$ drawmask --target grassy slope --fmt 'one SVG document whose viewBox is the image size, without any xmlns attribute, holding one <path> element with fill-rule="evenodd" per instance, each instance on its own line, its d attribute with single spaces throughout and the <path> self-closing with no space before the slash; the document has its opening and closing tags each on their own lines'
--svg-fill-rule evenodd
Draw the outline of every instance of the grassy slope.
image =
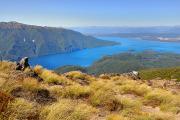
<svg viewBox="0 0 180 120">
<path fill-rule="evenodd" d="M 127 76 L 117 75 L 102 75 L 98 77 L 91 76 L 80 72 L 74 71 L 64 74 L 57 74 L 52 71 L 44 69 L 40 66 L 36 66 L 33 70 L 27 69 L 23 72 L 14 70 L 15 66 L 12 62 L 0 62 L 0 108 L 1 112 L 0 115 L 0 119 L 6 119 L 13 120 L 17 119 L 24 120 L 22 119 L 45 120 L 178 120 L 178 115 L 180 108 L 180 93 L 175 81 L 168 81 L 163 88 L 151 85 L 150 87 L 147 81 L 139 80 L 137 81 L 133 80 Z M 171 92 L 171 88 L 176 88 L 176 92 Z M 2 105 L 5 105 L 2 112 Z M 8 97 L 12 99 L 7 100 Z M 38 76 L 33 73 L 35 72 Z"/>
</svg>

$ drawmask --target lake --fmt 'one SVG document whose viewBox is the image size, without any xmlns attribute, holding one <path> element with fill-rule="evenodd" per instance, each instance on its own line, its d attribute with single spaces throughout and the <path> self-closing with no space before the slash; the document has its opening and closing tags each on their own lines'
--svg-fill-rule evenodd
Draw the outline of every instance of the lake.
<svg viewBox="0 0 180 120">
<path fill-rule="evenodd" d="M 167 42 L 153 41 L 147 40 L 131 39 L 127 38 L 111 37 L 99 37 L 100 39 L 105 40 L 120 42 L 121 44 L 113 46 L 103 47 L 102 47 L 87 49 L 82 50 L 69 53 L 60 54 L 56 54 L 52 55 L 42 56 L 30 58 L 30 63 L 32 66 L 37 65 L 37 64 L 49 69 L 54 69 L 61 66 L 70 65 L 88 66 L 90 65 L 94 62 L 98 60 L 104 56 L 109 55 L 117 54 L 118 53 L 130 51 L 139 52 L 147 50 L 151 50 L 161 52 L 171 52 L 180 54 L 180 42 Z"/>
</svg>

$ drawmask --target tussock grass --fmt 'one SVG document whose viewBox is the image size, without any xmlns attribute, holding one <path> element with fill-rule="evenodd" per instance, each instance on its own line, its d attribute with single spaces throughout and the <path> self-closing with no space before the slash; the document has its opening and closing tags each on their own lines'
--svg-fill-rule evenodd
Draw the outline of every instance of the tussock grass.
<svg viewBox="0 0 180 120">
<path fill-rule="evenodd" d="M 78 79 L 86 81 L 88 83 L 89 83 L 96 80 L 93 76 L 90 76 L 79 71 L 72 71 L 65 74 L 68 78 L 69 78 L 73 80 L 77 80 Z"/>
<path fill-rule="evenodd" d="M 90 86 L 92 91 L 90 98 L 90 101 L 93 106 L 103 106 L 111 110 L 115 109 L 114 108 L 114 106 L 116 106 L 115 94 L 118 89 L 115 88 L 117 88 L 114 83 L 106 81 L 95 81 L 97 82 L 93 82 Z"/>
<path fill-rule="evenodd" d="M 9 104 L 7 108 L 7 111 L 4 113 L 6 117 L 6 119 L 11 120 L 15 120 L 19 119 L 17 120 L 33 119 L 37 119 L 38 117 L 38 112 L 39 114 L 37 106 L 33 103 L 24 99 L 20 98 L 17 98 Z"/>
<path fill-rule="evenodd" d="M 64 89 L 63 93 L 63 97 L 77 98 L 81 98 L 88 97 L 90 95 L 91 91 L 89 87 L 87 86 L 82 86 L 78 84 L 73 84 L 75 85 L 68 86 Z"/>
<path fill-rule="evenodd" d="M 148 85 L 144 84 L 138 85 L 138 83 L 134 82 L 126 82 L 128 83 L 124 83 L 121 87 L 120 85 L 120 90 L 121 90 L 123 94 L 135 94 L 140 96 L 144 96 L 146 94 L 151 91 L 151 89 Z"/>
<path fill-rule="evenodd" d="M 160 89 L 156 89 L 154 90 L 153 90 L 146 95 L 145 98 L 145 99 L 147 103 L 152 105 L 153 106 L 158 106 L 162 104 L 167 104 L 171 102 L 171 100 L 172 102 L 174 98 L 175 99 L 171 92 L 164 90 Z"/>
<path fill-rule="evenodd" d="M 167 112 L 172 112 L 176 114 L 178 114 L 180 111 L 180 95 L 176 96 L 175 95 L 172 101 L 165 104 L 161 104 L 160 107 L 161 110 Z"/>
<path fill-rule="evenodd" d="M 22 87 L 26 90 L 30 91 L 34 91 L 40 89 L 40 85 L 37 80 L 37 79 L 32 78 L 28 77 L 29 78 L 25 78 L 22 82 Z"/>
<path fill-rule="evenodd" d="M 66 76 L 71 78 L 72 79 L 83 79 L 81 80 L 85 79 L 85 74 L 81 73 L 83 72 L 77 71 L 71 71 L 73 72 L 68 72 L 66 75 Z"/>
<path fill-rule="evenodd" d="M 95 77 L 78 71 L 75 71 L 63 74 L 57 74 L 52 71 L 45 69 L 40 66 L 35 66 L 33 70 L 28 69 L 23 72 L 15 70 L 14 63 L 7 62 L 4 63 L 0 62 L 0 90 L 4 92 L 9 95 L 10 94 L 14 96 L 15 100 L 9 103 L 5 112 L 0 114 L 0 119 L 4 119 L 13 120 L 17 119 L 22 120 L 30 119 L 37 120 L 92 120 L 96 119 L 117 120 L 174 120 L 176 116 L 180 110 L 180 97 L 177 92 L 171 93 L 168 85 L 165 89 L 147 85 L 148 83 L 141 80 L 133 80 L 127 76 L 112 74 L 106 74 L 99 77 Z M 175 89 L 178 91 L 179 89 L 174 83 L 178 83 L 173 81 L 173 90 Z M 33 77 L 31 76 L 34 71 L 38 76 Z M 42 79 L 40 82 L 39 77 Z"/>
<path fill-rule="evenodd" d="M 3 62 L 0 62 L 0 71 L 6 72 L 10 71 L 15 68 L 15 63 L 5 61 L 1 61 Z"/>
<path fill-rule="evenodd" d="M 43 71 L 43 67 L 39 65 L 36 65 L 33 69 L 35 73 L 39 75 L 40 73 L 41 75 Z"/>
<path fill-rule="evenodd" d="M 112 114 L 108 116 L 106 120 L 128 120 L 128 119 L 124 117 L 119 114 Z"/>
<path fill-rule="evenodd" d="M 62 100 L 58 101 L 60 102 L 54 104 L 50 106 L 45 107 L 41 113 L 41 119 L 46 120 L 89 120 L 91 116 L 97 112 L 98 111 L 94 108 L 86 104 L 82 103 L 78 103 L 74 101 L 66 99 Z"/>
<path fill-rule="evenodd" d="M 47 83 L 52 84 L 50 83 L 55 84 L 71 84 L 71 81 L 70 81 L 63 76 L 59 75 L 52 71 L 44 69 L 40 66 L 36 66 L 34 69 L 34 72 L 38 74 L 40 78 L 41 77 L 45 83 Z"/>
</svg>

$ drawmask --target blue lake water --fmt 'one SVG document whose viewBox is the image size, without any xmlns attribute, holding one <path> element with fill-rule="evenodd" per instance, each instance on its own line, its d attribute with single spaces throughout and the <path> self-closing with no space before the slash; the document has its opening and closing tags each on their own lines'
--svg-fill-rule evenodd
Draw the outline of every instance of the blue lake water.
<svg viewBox="0 0 180 120">
<path fill-rule="evenodd" d="M 32 66 L 37 65 L 37 64 L 49 69 L 54 69 L 61 66 L 67 65 L 71 65 L 88 66 L 92 64 L 94 62 L 107 55 L 111 55 L 132 50 L 136 52 L 139 52 L 147 50 L 151 50 L 161 52 L 171 52 L 180 54 L 180 42 L 168 42 L 152 41 L 146 40 L 130 39 L 126 38 L 110 37 L 100 37 L 100 39 L 119 42 L 122 44 L 114 46 L 102 47 L 87 49 L 82 50 L 73 52 L 71 53 L 58 54 L 43 56 L 36 57 L 30 58 L 30 63 Z"/>
</svg>

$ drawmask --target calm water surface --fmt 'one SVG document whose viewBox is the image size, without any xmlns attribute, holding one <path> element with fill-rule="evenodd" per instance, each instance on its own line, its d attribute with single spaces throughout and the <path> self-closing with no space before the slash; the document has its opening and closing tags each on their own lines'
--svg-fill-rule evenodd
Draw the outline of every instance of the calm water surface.
<svg viewBox="0 0 180 120">
<path fill-rule="evenodd" d="M 37 64 L 49 69 L 54 69 L 61 66 L 68 65 L 73 65 L 88 66 L 92 64 L 92 63 L 106 55 L 111 55 L 132 50 L 136 52 L 140 52 L 146 50 L 150 50 L 162 52 L 171 52 L 180 54 L 180 42 L 163 42 L 157 41 L 141 40 L 124 38 L 112 37 L 100 37 L 100 39 L 106 40 L 119 42 L 121 43 L 120 45 L 104 47 L 95 48 L 87 49 L 82 50 L 70 53 L 60 54 L 51 55 L 43 56 L 38 57 L 30 58 L 30 63 L 32 66 L 37 65 Z"/>
</svg>

